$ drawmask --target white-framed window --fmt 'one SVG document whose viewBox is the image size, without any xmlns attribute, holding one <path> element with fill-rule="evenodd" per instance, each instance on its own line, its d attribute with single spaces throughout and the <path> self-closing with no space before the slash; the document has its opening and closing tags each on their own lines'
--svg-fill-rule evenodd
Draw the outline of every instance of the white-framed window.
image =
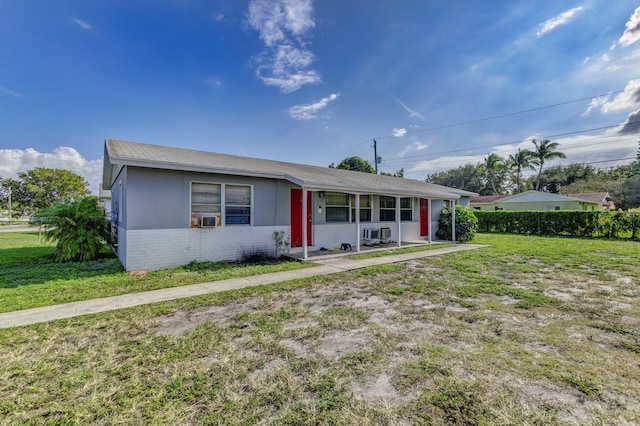
<svg viewBox="0 0 640 426">
<path fill-rule="evenodd" d="M 237 185 L 225 184 L 225 225 L 251 225 L 251 187 L 247 185 Z"/>
<path fill-rule="evenodd" d="M 413 207 L 413 198 L 407 197 L 403 198 L 400 198 L 400 207 L 401 211 L 400 213 L 401 217 L 401 221 L 412 221 Z"/>
<path fill-rule="evenodd" d="M 360 212 L 359 214 L 360 222 L 371 222 L 372 218 L 372 210 L 371 195 L 360 195 Z M 355 199 L 355 195 L 350 195 L 351 213 L 351 223 L 356 221 L 355 211 L 356 207 Z"/>
<path fill-rule="evenodd" d="M 349 203 L 350 199 L 348 194 L 340 193 L 333 193 L 327 192 L 325 194 L 326 216 L 326 222 L 349 222 L 349 213 L 350 207 Z"/>
<path fill-rule="evenodd" d="M 387 221 L 391 222 L 396 221 L 396 198 L 388 196 L 380 196 L 380 221 L 383 222 Z M 412 197 L 404 197 L 400 199 L 400 217 L 401 221 L 412 221 L 413 210 Z"/>
<path fill-rule="evenodd" d="M 396 212 L 395 214 L 396 206 L 396 198 L 387 196 L 380 196 L 380 206 L 379 210 L 380 214 L 380 222 L 387 222 L 389 221 L 394 222 L 396 219 Z"/>
<path fill-rule="evenodd" d="M 251 225 L 252 200 L 252 187 L 248 185 L 225 184 L 215 183 L 191 182 L 191 227 L 209 227 L 227 225 Z"/>
</svg>

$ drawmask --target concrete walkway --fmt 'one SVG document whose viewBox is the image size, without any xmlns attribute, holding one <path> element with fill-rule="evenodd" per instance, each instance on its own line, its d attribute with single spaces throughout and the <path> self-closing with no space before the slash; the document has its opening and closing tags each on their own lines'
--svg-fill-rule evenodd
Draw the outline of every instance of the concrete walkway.
<svg viewBox="0 0 640 426">
<path fill-rule="evenodd" d="M 264 285 L 280 282 L 353 270 L 377 265 L 401 262 L 416 259 L 487 247 L 483 245 L 465 244 L 456 246 L 395 255 L 390 255 L 360 260 L 352 260 L 343 258 L 314 259 L 320 266 L 289 271 L 279 272 L 177 287 L 76 302 L 4 313 L 0 314 L 0 328 L 7 328 L 27 325 L 130 307 L 159 302 L 169 301 L 189 297 L 224 291 Z"/>
</svg>

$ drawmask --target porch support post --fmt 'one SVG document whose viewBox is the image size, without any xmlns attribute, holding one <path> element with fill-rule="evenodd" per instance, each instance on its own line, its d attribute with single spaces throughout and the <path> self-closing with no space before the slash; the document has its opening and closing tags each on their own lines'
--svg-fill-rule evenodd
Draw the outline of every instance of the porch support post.
<svg viewBox="0 0 640 426">
<path fill-rule="evenodd" d="M 355 194 L 355 210 L 356 232 L 356 251 L 358 252 L 361 250 L 360 243 L 361 226 L 360 225 L 360 194 Z"/>
<path fill-rule="evenodd" d="M 396 198 L 396 214 L 397 230 L 398 236 L 397 247 L 401 247 L 401 215 L 400 202 L 400 198 L 398 195 Z"/>
<path fill-rule="evenodd" d="M 455 219 L 455 207 L 456 203 L 455 200 L 451 200 L 451 207 L 452 211 L 451 215 L 452 229 L 452 242 L 456 242 L 455 232 L 456 228 Z"/>
<path fill-rule="evenodd" d="M 432 237 L 431 233 L 432 233 L 431 225 L 432 205 L 432 201 L 430 197 L 427 202 L 428 204 L 428 210 L 427 214 L 428 218 L 427 217 L 428 223 L 427 222 L 428 235 L 428 243 L 432 243 Z"/>
<path fill-rule="evenodd" d="M 308 257 L 307 234 L 308 211 L 307 194 L 308 193 L 306 188 L 302 187 L 302 234 L 303 254 L 303 258 L 305 261 Z"/>
</svg>

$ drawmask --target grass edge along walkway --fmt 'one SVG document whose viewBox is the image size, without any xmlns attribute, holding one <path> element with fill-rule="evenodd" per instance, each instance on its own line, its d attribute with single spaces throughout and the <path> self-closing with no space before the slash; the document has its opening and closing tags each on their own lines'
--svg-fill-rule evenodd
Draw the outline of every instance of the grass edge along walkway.
<svg viewBox="0 0 640 426">
<path fill-rule="evenodd" d="M 352 260 L 343 258 L 321 259 L 314 260 L 322 265 L 318 267 L 277 272 L 183 286 L 95 299 L 9 312 L 0 314 L 0 329 L 21 326 L 103 312 L 153 303 L 169 301 L 212 293 L 277 283 L 297 279 L 323 275 L 327 275 L 384 264 L 401 262 L 421 258 L 486 247 L 486 245 L 466 244 L 452 247 L 357 260 Z"/>
</svg>

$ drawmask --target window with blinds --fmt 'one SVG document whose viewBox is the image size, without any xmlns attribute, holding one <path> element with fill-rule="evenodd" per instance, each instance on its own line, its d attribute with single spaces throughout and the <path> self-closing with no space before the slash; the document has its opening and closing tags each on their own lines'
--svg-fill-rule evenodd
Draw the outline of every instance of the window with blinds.
<svg viewBox="0 0 640 426">
<path fill-rule="evenodd" d="M 198 227 L 219 226 L 223 223 L 226 225 L 251 225 L 252 193 L 252 187 L 249 185 L 242 185 L 207 183 L 200 183 L 192 182 L 191 187 L 191 227 Z"/>
<path fill-rule="evenodd" d="M 349 195 L 342 193 L 325 193 L 326 213 L 326 222 L 349 222 Z"/>
<path fill-rule="evenodd" d="M 251 223 L 251 187 L 244 185 L 225 185 L 225 223 L 228 225 L 247 225 Z"/>
</svg>

